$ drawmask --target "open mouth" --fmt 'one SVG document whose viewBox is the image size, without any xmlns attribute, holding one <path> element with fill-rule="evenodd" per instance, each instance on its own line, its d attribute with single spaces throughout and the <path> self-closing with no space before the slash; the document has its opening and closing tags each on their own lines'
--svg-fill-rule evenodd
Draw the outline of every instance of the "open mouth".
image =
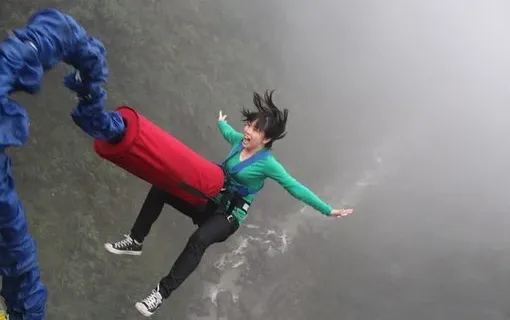
<svg viewBox="0 0 510 320">
<path fill-rule="evenodd" d="M 251 140 L 252 139 L 246 136 L 244 136 L 243 139 L 243 143 L 249 143 Z"/>
</svg>

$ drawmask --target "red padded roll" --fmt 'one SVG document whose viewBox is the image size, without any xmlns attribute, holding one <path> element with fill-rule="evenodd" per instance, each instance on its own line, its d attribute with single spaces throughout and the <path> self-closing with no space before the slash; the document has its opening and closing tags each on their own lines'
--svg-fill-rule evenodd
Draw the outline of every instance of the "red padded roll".
<svg viewBox="0 0 510 320">
<path fill-rule="evenodd" d="M 219 166 L 205 159 L 167 132 L 154 124 L 130 107 L 122 106 L 117 108 L 127 124 L 127 129 L 121 143 L 113 144 L 96 139 L 94 143 L 94 149 L 99 156 L 113 163 L 140 178 L 188 202 L 195 204 L 202 204 L 207 200 L 181 188 L 180 184 L 184 183 L 210 197 L 217 195 L 223 186 L 224 178 L 223 172 Z"/>
</svg>

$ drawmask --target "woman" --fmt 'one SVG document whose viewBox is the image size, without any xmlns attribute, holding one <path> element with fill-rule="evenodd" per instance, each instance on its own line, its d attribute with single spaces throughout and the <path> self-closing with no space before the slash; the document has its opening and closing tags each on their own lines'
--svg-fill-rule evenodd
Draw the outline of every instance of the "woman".
<svg viewBox="0 0 510 320">
<path fill-rule="evenodd" d="M 231 152 L 222 165 L 228 177 L 225 191 L 213 199 L 209 200 L 207 205 L 202 208 L 198 208 L 153 186 L 149 192 L 130 234 L 118 242 L 105 244 L 105 248 L 111 253 L 118 254 L 141 255 L 143 240 L 148 234 L 152 225 L 160 214 L 165 203 L 172 206 L 189 217 L 198 228 L 191 236 L 187 244 L 169 272 L 159 283 L 149 296 L 136 304 L 136 308 L 145 316 L 151 316 L 161 305 L 163 300 L 168 298 L 196 268 L 207 248 L 212 244 L 222 242 L 234 234 L 246 217 L 248 209 L 256 194 L 263 186 L 265 178 L 269 178 L 276 181 L 294 197 L 313 207 L 324 215 L 336 217 L 346 216 L 354 211 L 350 209 L 334 209 L 320 199 L 312 192 L 287 173 L 284 168 L 270 152 L 274 141 L 284 138 L 288 112 L 287 108 L 281 111 L 273 103 L 272 92 L 266 92 L 263 98 L 255 92 L 253 100 L 257 111 L 242 110 L 243 119 L 245 123 L 244 134 L 235 131 L 226 121 L 226 116 L 220 111 L 217 124 L 222 135 L 232 146 Z"/>
</svg>

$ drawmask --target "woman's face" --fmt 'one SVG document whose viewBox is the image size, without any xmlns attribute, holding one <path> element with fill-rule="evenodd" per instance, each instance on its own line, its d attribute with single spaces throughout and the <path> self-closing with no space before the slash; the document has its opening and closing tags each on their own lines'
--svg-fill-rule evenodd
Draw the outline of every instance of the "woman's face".
<svg viewBox="0 0 510 320">
<path fill-rule="evenodd" d="M 254 122 L 246 122 L 244 129 L 244 137 L 242 143 L 243 148 L 249 150 L 253 150 L 263 148 L 266 143 L 270 141 L 267 138 L 266 140 L 264 132 L 257 129 L 256 125 L 256 121 Z"/>
</svg>

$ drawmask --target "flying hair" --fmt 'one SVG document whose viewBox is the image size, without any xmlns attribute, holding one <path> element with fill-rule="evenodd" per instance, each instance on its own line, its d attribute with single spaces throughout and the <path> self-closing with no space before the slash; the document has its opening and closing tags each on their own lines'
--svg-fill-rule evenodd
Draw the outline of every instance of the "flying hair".
<svg viewBox="0 0 510 320">
<path fill-rule="evenodd" d="M 265 146 L 270 149 L 274 141 L 279 140 L 285 137 L 287 133 L 285 130 L 289 112 L 288 109 L 281 110 L 273 103 L 273 96 L 274 90 L 266 90 L 263 96 L 262 96 L 256 92 L 253 95 L 253 101 L 256 111 L 249 110 L 245 108 L 241 110 L 243 122 L 253 123 L 256 129 L 264 133 L 265 137 L 270 140 Z"/>
</svg>

